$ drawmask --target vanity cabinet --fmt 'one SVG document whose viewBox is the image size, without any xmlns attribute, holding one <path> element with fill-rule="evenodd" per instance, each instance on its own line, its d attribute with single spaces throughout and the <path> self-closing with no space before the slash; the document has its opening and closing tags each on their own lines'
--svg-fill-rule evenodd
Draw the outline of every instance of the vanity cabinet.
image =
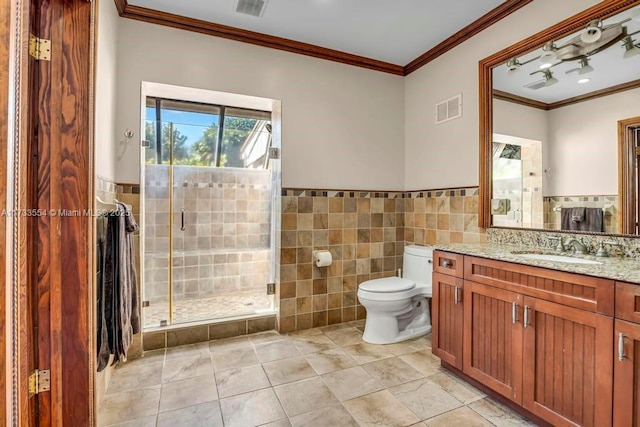
<svg viewBox="0 0 640 427">
<path fill-rule="evenodd" d="M 614 378 L 614 427 L 640 427 L 640 286 L 624 283 L 616 282 L 616 314 L 615 327 Z"/>
<path fill-rule="evenodd" d="M 462 369 L 442 357 L 444 362 L 555 426 L 612 426 L 613 399 L 602 396 L 613 396 L 613 369 L 614 281 L 512 263 L 463 255 L 463 265 L 462 282 L 463 296 L 457 303 L 463 307 Z M 434 307 L 441 308 L 433 313 L 434 335 L 433 353 L 437 355 L 447 354 L 442 344 L 446 340 L 442 335 L 451 329 L 440 326 L 442 321 L 451 323 L 449 309 L 453 307 L 451 301 L 439 301 L 445 279 L 452 287 L 456 283 L 437 270 L 434 274 Z M 437 257 L 447 259 L 454 254 L 442 253 Z"/>
<path fill-rule="evenodd" d="M 433 323 L 432 336 L 432 351 L 442 360 L 458 369 L 462 370 L 463 356 L 463 299 L 463 255 L 447 254 L 435 251 L 433 257 L 433 279 L 432 318 L 439 318 L 438 324 Z"/>
</svg>

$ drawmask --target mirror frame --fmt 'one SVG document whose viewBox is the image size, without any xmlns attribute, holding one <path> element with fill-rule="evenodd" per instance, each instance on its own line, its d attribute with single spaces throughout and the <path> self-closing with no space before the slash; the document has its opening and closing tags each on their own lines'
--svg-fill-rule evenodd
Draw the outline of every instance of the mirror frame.
<svg viewBox="0 0 640 427">
<path fill-rule="evenodd" d="M 490 211 L 492 188 L 492 146 L 493 124 L 493 95 L 492 72 L 494 68 L 503 64 L 513 57 L 518 57 L 542 46 L 549 41 L 556 40 L 586 27 L 589 22 L 597 18 L 605 19 L 625 10 L 640 4 L 640 0 L 607 0 L 599 3 L 534 35 L 512 45 L 484 59 L 479 62 L 479 189 L 478 212 L 478 226 L 482 228 L 492 228 Z M 606 233 L 596 233 L 580 232 L 586 234 L 606 235 Z M 560 230 L 551 230 L 555 232 L 568 232 Z M 625 201 L 621 200 L 620 204 L 621 208 Z M 521 229 L 533 231 L 537 229 Z M 494 227 L 498 228 L 510 228 L 508 227 Z"/>
</svg>

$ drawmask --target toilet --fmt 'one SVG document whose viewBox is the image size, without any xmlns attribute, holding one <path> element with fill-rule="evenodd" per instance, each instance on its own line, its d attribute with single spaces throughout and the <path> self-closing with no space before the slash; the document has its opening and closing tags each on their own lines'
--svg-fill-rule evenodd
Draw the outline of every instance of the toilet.
<svg viewBox="0 0 640 427">
<path fill-rule="evenodd" d="M 357 294 L 359 301 L 365 308 L 367 313 L 363 338 L 365 342 L 376 344 L 388 344 L 398 342 L 428 334 L 431 330 L 431 318 L 427 299 L 432 297 L 432 262 L 433 248 L 423 246 L 409 245 L 404 248 L 403 265 L 403 277 L 389 277 L 366 281 L 360 284 Z"/>
</svg>

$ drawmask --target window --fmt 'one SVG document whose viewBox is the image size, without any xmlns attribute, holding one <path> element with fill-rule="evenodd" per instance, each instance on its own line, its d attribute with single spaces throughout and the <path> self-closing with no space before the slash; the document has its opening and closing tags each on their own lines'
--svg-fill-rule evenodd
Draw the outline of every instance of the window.
<svg viewBox="0 0 640 427">
<path fill-rule="evenodd" d="M 145 163 L 264 169 L 267 165 L 267 154 L 271 139 L 270 112 L 242 109 L 238 108 L 148 97 L 146 102 L 145 139 L 150 143 L 145 155 Z"/>
</svg>

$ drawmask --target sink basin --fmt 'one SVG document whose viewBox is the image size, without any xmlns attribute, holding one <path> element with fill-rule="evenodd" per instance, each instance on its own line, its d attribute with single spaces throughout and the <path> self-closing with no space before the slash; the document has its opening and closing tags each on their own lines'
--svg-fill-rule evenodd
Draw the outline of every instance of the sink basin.
<svg viewBox="0 0 640 427">
<path fill-rule="evenodd" d="M 548 261 L 567 263 L 578 264 L 603 264 L 600 262 L 586 259 L 567 256 L 550 254 L 540 253 L 514 253 L 516 256 L 524 258 Z"/>
</svg>

